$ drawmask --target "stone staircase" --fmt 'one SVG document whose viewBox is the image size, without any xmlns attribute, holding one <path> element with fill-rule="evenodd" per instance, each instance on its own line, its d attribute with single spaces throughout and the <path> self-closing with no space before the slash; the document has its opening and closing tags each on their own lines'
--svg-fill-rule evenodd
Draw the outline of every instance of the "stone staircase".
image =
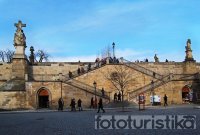
<svg viewBox="0 0 200 135">
<path fill-rule="evenodd" d="M 163 76 L 153 71 L 139 65 L 133 62 L 127 60 L 121 57 L 120 60 L 121 58 L 122 63 L 128 67 L 133 68 L 131 69 L 137 70 L 137 71 L 152 77 L 158 79 L 162 79 L 163 77 Z"/>
<path fill-rule="evenodd" d="M 73 71 L 72 73 L 72 77 L 70 78 L 68 74 L 66 75 L 51 74 L 45 75 L 33 74 L 35 75 L 29 75 L 28 78 L 29 81 L 62 81 L 64 83 L 72 86 L 86 91 L 90 93 L 95 95 L 94 87 L 93 87 L 89 85 L 84 83 L 74 79 L 76 78 L 90 72 L 101 68 L 105 66 L 107 64 L 104 64 L 100 66 L 92 65 L 91 66 L 91 67 L 88 71 L 88 66 L 86 66 L 85 65 L 84 70 L 86 72 L 78 74 L 77 70 Z M 96 89 L 96 95 L 105 99 L 109 99 L 109 95 L 107 92 L 104 92 L 104 96 L 102 96 L 102 93 L 100 89 Z"/>
<path fill-rule="evenodd" d="M 86 91 L 94 95 L 101 97 L 105 99 L 111 99 L 109 97 L 109 93 L 105 92 L 104 91 L 104 96 L 102 96 L 102 94 L 101 89 L 96 89 L 96 93 L 94 88 L 95 87 L 93 87 L 89 85 L 84 83 L 77 80 L 72 79 L 70 80 L 69 80 L 62 82 L 72 86 Z"/>
<path fill-rule="evenodd" d="M 142 87 L 137 89 L 130 92 L 129 93 L 129 100 L 131 100 L 137 96 L 141 93 L 146 92 L 161 86 L 162 85 L 163 85 L 171 81 L 173 77 L 173 74 L 168 74 L 170 75 L 165 76 L 162 78 L 157 80 L 152 83 L 152 82 Z"/>
<path fill-rule="evenodd" d="M 169 73 L 171 74 L 167 75 L 162 78 L 157 80 L 153 83 L 150 83 L 142 87 L 137 89 L 130 92 L 129 93 L 129 100 L 131 100 L 135 98 L 141 93 L 147 92 L 151 90 L 159 87 L 171 81 L 184 81 L 195 80 L 199 80 L 200 78 L 200 77 L 199 73 L 191 74 L 175 74 Z"/>
</svg>

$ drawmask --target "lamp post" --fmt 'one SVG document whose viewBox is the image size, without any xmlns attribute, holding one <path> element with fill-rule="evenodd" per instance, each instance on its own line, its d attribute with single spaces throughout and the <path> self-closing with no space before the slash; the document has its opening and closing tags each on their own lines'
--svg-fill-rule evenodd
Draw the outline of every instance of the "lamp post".
<svg viewBox="0 0 200 135">
<path fill-rule="evenodd" d="M 114 52 L 115 47 L 115 43 L 114 42 L 112 43 L 113 49 L 113 59 L 115 56 L 115 50 Z"/>
<path fill-rule="evenodd" d="M 97 83 L 95 81 L 93 82 L 94 88 L 95 92 L 94 90 L 95 94 L 95 99 L 94 104 L 95 110 L 97 107 L 97 102 L 96 95 L 96 91 Z"/>
<path fill-rule="evenodd" d="M 61 76 L 62 78 L 62 73 L 59 73 L 59 79 L 58 80 L 60 81 L 61 93 L 61 99 L 62 97 L 62 80 Z"/>
<path fill-rule="evenodd" d="M 96 101 L 96 89 L 97 83 L 94 81 L 93 83 L 94 87 L 95 99 Z"/>
<path fill-rule="evenodd" d="M 152 90 L 151 88 L 152 100 L 152 105 L 154 105 L 154 88 L 153 90 L 154 85 L 154 81 L 152 79 L 151 84 L 151 86 Z"/>
</svg>

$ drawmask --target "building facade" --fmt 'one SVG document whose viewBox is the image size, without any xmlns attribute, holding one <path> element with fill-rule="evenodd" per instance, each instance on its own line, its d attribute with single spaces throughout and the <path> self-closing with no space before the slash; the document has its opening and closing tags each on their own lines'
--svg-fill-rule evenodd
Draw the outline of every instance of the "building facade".
<svg viewBox="0 0 200 135">
<path fill-rule="evenodd" d="M 14 38 L 15 53 L 11 63 L 0 63 L 0 108 L 5 109 L 28 108 L 28 109 L 39 108 L 49 108 L 56 109 L 58 106 L 58 99 L 63 97 L 65 107 L 69 107 L 72 98 L 83 100 L 83 107 L 90 107 L 91 98 L 103 98 L 105 104 L 113 101 L 114 94 L 119 92 L 110 80 L 105 75 L 109 70 L 109 73 L 114 72 L 117 67 L 125 68 L 129 75 L 130 80 L 124 91 L 124 100 L 129 100 L 127 101 L 138 103 L 138 95 L 142 93 L 145 95 L 146 104 L 151 104 L 151 102 L 157 102 L 156 99 L 151 100 L 151 97 L 157 96 L 162 104 L 165 93 L 168 97 L 168 104 L 181 104 L 189 101 L 197 103 L 200 101 L 200 85 L 199 80 L 200 64 L 193 59 L 191 45 L 191 40 L 187 40 L 186 45 L 186 56 L 184 62 L 159 62 L 156 58 L 156 62 L 131 62 L 122 58 L 115 62 L 109 61 L 110 58 L 106 58 L 104 62 L 100 61 L 96 62 L 46 62 L 38 63 L 34 62 L 33 47 L 31 49 L 31 55 L 28 60 L 25 54 L 26 44 L 26 38 L 22 28 L 27 26 L 20 21 L 15 25 L 17 29 Z M 105 91 L 105 95 L 102 95 L 102 87 Z M 96 86 L 94 83 L 95 80 Z"/>
</svg>

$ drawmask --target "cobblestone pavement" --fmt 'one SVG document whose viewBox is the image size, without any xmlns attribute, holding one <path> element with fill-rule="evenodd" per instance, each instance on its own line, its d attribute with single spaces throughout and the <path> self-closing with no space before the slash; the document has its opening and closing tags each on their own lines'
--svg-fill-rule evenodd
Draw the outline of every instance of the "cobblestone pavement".
<svg viewBox="0 0 200 135">
<path fill-rule="evenodd" d="M 97 115 L 95 110 L 91 111 L 73 112 L 66 112 L 68 111 L 62 112 L 51 111 L 29 112 L 8 112 L 0 113 L 0 135 L 99 135 L 108 135 L 106 134 L 113 135 L 134 135 L 138 134 L 145 135 L 174 135 L 178 134 L 187 135 L 196 135 L 200 134 L 200 109 L 195 108 L 191 106 L 181 107 L 177 107 L 173 107 L 165 108 L 148 108 L 143 111 L 138 111 L 138 109 L 127 109 L 123 112 L 119 109 L 106 110 L 106 113 L 99 113 L 99 115 L 188 115 L 186 114 L 192 115 L 196 115 L 197 121 L 196 120 L 197 125 L 197 129 L 171 130 L 167 129 L 163 130 L 153 129 L 137 129 L 139 130 L 133 129 L 120 129 L 111 130 L 113 129 L 101 130 L 95 130 L 95 115 Z"/>
</svg>

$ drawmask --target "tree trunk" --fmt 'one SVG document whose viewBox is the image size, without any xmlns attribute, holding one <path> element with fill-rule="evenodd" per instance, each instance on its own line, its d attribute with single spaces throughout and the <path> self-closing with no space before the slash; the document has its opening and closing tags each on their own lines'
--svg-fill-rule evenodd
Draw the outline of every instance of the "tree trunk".
<svg viewBox="0 0 200 135">
<path fill-rule="evenodd" d="M 124 111 L 124 91 L 122 89 L 122 111 Z"/>
</svg>

